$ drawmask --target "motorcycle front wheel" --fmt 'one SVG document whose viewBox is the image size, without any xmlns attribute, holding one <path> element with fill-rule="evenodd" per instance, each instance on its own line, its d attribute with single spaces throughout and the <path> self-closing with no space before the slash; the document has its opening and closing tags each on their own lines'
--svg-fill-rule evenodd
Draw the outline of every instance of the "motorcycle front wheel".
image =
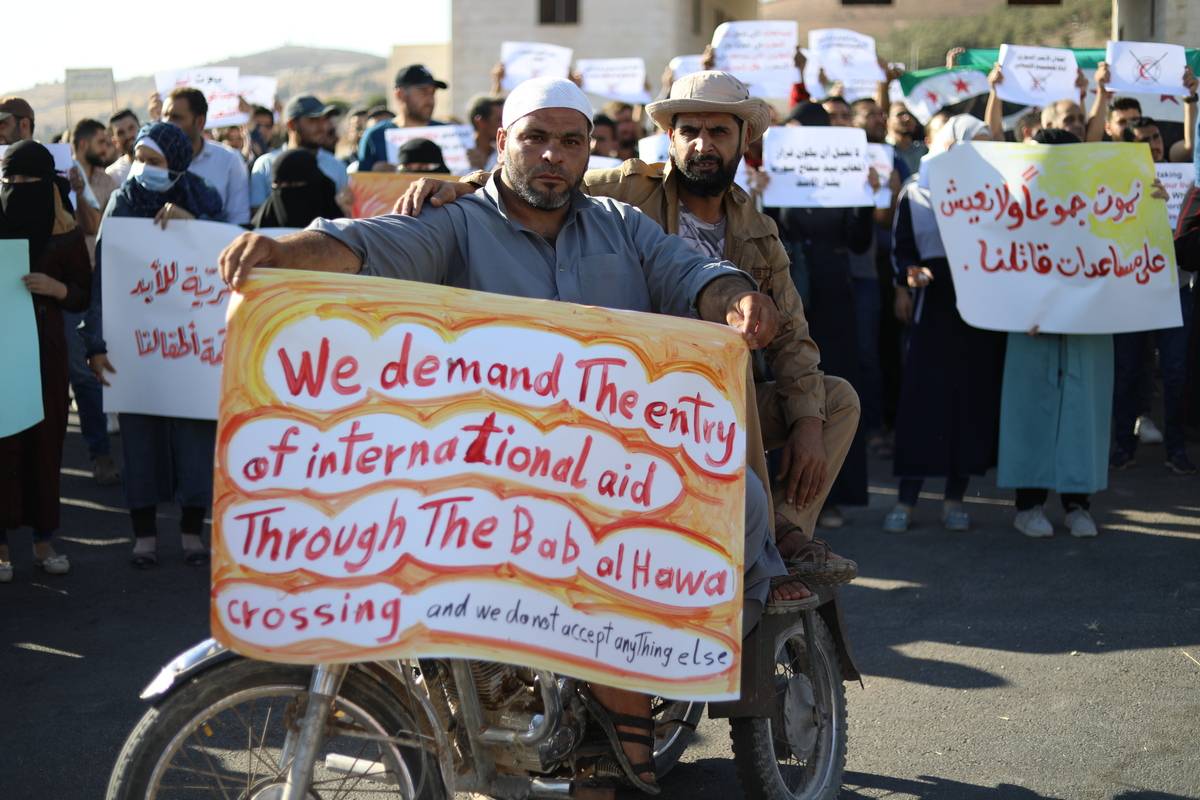
<svg viewBox="0 0 1200 800">
<path fill-rule="evenodd" d="M 770 718 L 736 718 L 731 720 L 731 736 L 736 772 L 747 800 L 835 800 L 840 790 L 846 760 L 847 722 L 844 687 L 833 638 L 824 622 L 816 615 L 811 648 L 806 641 L 803 624 L 799 622 L 782 637 L 776 660 L 776 700 L 774 712 Z M 802 667 L 806 654 L 811 666 L 811 674 L 805 674 Z"/>
<path fill-rule="evenodd" d="M 201 673 L 146 712 L 128 737 L 113 769 L 106 796 L 107 800 L 182 800 L 217 797 L 244 800 L 275 800 L 282 796 L 290 759 L 286 754 L 307 702 L 311 667 L 235 659 Z M 387 797 L 408 800 L 441 800 L 444 794 L 435 759 L 424 749 L 381 740 L 385 737 L 416 736 L 414 722 L 393 692 L 365 673 L 351 667 L 339 689 L 314 766 L 309 800 L 344 800 Z"/>
</svg>

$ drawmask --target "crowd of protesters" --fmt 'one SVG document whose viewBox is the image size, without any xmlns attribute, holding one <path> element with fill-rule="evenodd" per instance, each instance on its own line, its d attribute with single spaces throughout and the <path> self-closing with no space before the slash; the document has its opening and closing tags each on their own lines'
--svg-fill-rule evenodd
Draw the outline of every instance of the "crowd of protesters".
<svg viewBox="0 0 1200 800">
<path fill-rule="evenodd" d="M 843 507 L 868 503 L 868 456 L 892 461 L 899 500 L 881 520 L 889 533 L 909 530 L 926 479 L 945 480 L 942 525 L 955 532 L 972 525 L 964 502 L 971 479 L 996 468 L 997 484 L 1015 495 L 1015 527 L 1030 538 L 1054 534 L 1045 510 L 1049 490 L 1059 493 L 1067 530 L 1078 538 L 1098 534 L 1088 500 L 1107 486 L 1108 470 L 1133 466 L 1138 443 L 1162 441 L 1170 473 L 1195 475 L 1186 447 L 1188 425 L 1200 419 L 1200 374 L 1191 283 L 1200 259 L 1200 198 L 1194 189 L 1185 202 L 1176 234 L 1183 326 L 1152 332 L 1097 336 L 989 332 L 966 325 L 956 308 L 954 287 L 932 207 L 925 165 L 940 152 L 979 139 L 1061 144 L 1108 140 L 1148 146 L 1155 161 L 1195 159 L 1197 81 L 1188 71 L 1184 137 L 1168 146 L 1162 125 L 1142 115 L 1136 100 L 1107 92 L 1107 68 L 1097 70 L 1098 95 L 1089 112 L 1071 99 L 1025 114 L 1008 133 L 994 88 L 1005 79 L 998 66 L 988 78 L 994 90 L 982 109 L 974 101 L 940 111 L 922 126 L 903 102 L 889 102 L 885 80 L 877 97 L 846 101 L 839 85 L 794 86 L 787 116 L 750 97 L 734 76 L 714 71 L 708 52 L 704 72 L 665 80 L 659 102 L 643 107 L 613 101 L 591 117 L 589 152 L 626 162 L 656 125 L 672 137 L 669 165 L 632 164 L 579 176 L 584 192 L 629 202 L 702 255 L 729 260 L 754 278 L 784 319 L 779 338 L 755 359 L 758 411 L 770 460 L 748 459 L 775 495 L 774 534 L 791 571 L 818 582 L 847 580 L 856 568 L 813 534 L 844 525 Z M 103 411 L 101 385 L 122 379 L 102 336 L 103 221 L 110 217 L 218 220 L 250 228 L 301 227 L 351 215 L 350 177 L 357 171 L 448 172 L 441 150 L 429 139 L 409 140 L 389 162 L 387 130 L 442 125 L 433 115 L 442 82 L 416 63 L 395 75 L 392 106 L 342 108 L 303 94 L 277 109 L 248 108 L 248 125 L 209 130 L 205 96 L 189 87 L 152 97 L 146 118 L 127 108 L 105 122 L 82 119 L 68 135 L 76 166 L 63 176 L 37 138 L 35 110 L 19 97 L 0 100 L 0 144 L 6 144 L 0 193 L 0 238 L 29 240 L 30 271 L 24 280 L 36 308 L 44 420 L 0 442 L 0 583 L 14 577 L 5 532 L 32 526 L 34 563 L 48 573 L 66 574 L 71 562 L 52 542 L 59 523 L 59 471 L 71 396 L 98 484 L 123 484 L 134 542 L 131 562 L 142 569 L 158 564 L 158 507 L 177 503 L 185 560 L 200 567 L 209 559 L 202 532 L 211 504 L 215 422 L 124 413 L 110 421 Z M 892 144 L 896 158 L 890 182 L 890 208 L 761 208 L 761 134 L 770 124 L 862 127 L 869 142 Z M 460 191 L 487 192 L 489 174 L 504 164 L 496 133 L 509 127 L 498 66 L 491 94 L 471 99 L 462 118 L 475 132 L 467 160 L 478 172 L 436 204 L 453 200 Z M 409 214 L 440 185 L 431 182 L 397 204 Z M 1150 418 L 1158 375 L 1162 384 L 1162 434 Z M 743 159 L 751 195 L 733 184 Z M 120 430 L 122 475 L 112 454 L 114 431 Z"/>
</svg>

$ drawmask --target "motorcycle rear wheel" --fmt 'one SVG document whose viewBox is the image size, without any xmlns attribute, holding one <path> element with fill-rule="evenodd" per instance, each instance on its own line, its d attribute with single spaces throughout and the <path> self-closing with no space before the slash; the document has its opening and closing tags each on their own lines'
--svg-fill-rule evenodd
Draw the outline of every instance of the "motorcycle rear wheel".
<svg viewBox="0 0 1200 800">
<path fill-rule="evenodd" d="M 747 800 L 835 800 L 840 790 L 845 765 L 847 742 L 847 715 L 840 666 L 832 636 L 822 620 L 817 616 L 812 645 L 809 654 L 812 670 L 811 680 L 799 670 L 799 661 L 806 647 L 804 628 L 799 622 L 782 637 L 777 659 L 776 680 L 779 691 L 777 712 L 769 718 L 736 718 L 731 720 L 732 747 L 738 779 Z"/>
<path fill-rule="evenodd" d="M 283 742 L 302 717 L 312 668 L 239 659 L 221 664 L 198 675 L 145 713 L 125 742 L 115 764 L 106 795 L 107 800 L 185 800 L 189 798 L 234 797 L 244 800 L 271 800 L 281 795 L 288 765 L 281 758 Z M 340 687 L 315 764 L 309 796 L 312 800 L 344 800 L 388 797 L 409 800 L 441 800 L 444 794 L 435 759 L 425 750 L 353 736 L 357 733 L 395 736 L 416 731 L 400 700 L 364 672 L 351 667 Z M 330 754 L 345 767 L 339 770 L 325 762 Z"/>
<path fill-rule="evenodd" d="M 702 718 L 705 706 L 704 702 L 686 701 L 665 701 L 655 697 L 652 702 L 655 707 L 662 703 L 661 709 L 655 716 L 656 727 L 653 757 L 657 779 L 661 779 L 675 767 L 694 736 L 695 728 Z M 687 724 L 662 724 L 673 720 L 680 720 Z"/>
</svg>

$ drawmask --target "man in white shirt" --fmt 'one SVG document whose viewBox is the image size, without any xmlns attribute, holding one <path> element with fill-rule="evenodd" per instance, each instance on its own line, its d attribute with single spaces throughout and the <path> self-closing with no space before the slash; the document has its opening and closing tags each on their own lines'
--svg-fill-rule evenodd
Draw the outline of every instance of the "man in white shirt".
<svg viewBox="0 0 1200 800">
<path fill-rule="evenodd" d="M 191 87 L 174 89 L 167 97 L 162 112 L 162 121 L 171 123 L 182 129 L 191 139 L 194 155 L 188 171 L 201 176 L 217 191 L 223 202 L 222 221 L 245 226 L 250 220 L 248 176 L 244 159 L 238 151 L 204 137 L 208 105 L 202 92 Z"/>
<path fill-rule="evenodd" d="M 134 145 L 140 125 L 138 118 L 130 109 L 126 108 L 115 113 L 109 120 L 109 130 L 114 146 L 119 150 L 119 157 L 105 169 L 108 176 L 114 180 L 118 186 L 123 183 L 132 164 Z"/>
<path fill-rule="evenodd" d="M 348 185 L 348 176 L 345 164 L 322 146 L 328 125 L 327 116 L 330 109 L 310 94 L 291 99 L 284 110 L 287 121 L 288 139 L 286 146 L 262 155 L 255 161 L 250 173 L 249 203 L 252 210 L 256 209 L 266 201 L 271 191 L 273 165 L 284 150 L 302 148 L 314 153 L 319 170 L 333 181 L 337 194 L 341 194 Z"/>
</svg>

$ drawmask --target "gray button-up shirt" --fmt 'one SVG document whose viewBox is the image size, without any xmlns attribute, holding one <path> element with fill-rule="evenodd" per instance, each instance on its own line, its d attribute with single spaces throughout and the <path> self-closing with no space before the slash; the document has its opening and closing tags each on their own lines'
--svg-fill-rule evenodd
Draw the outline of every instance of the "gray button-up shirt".
<svg viewBox="0 0 1200 800">
<path fill-rule="evenodd" d="M 594 198 L 575 192 L 565 224 L 553 244 L 507 216 L 497 185 L 497 172 L 485 187 L 439 209 L 426 205 L 418 218 L 393 215 L 361 219 L 317 220 L 309 227 L 341 241 L 363 260 L 363 274 L 435 283 L 507 295 L 558 300 L 611 308 L 696 317 L 696 298 L 707 283 L 726 274 L 744 277 L 750 290 L 755 287 L 753 280 L 730 263 L 699 255 L 682 240 L 664 233 L 661 227 L 635 207 L 607 198 Z"/>
</svg>

